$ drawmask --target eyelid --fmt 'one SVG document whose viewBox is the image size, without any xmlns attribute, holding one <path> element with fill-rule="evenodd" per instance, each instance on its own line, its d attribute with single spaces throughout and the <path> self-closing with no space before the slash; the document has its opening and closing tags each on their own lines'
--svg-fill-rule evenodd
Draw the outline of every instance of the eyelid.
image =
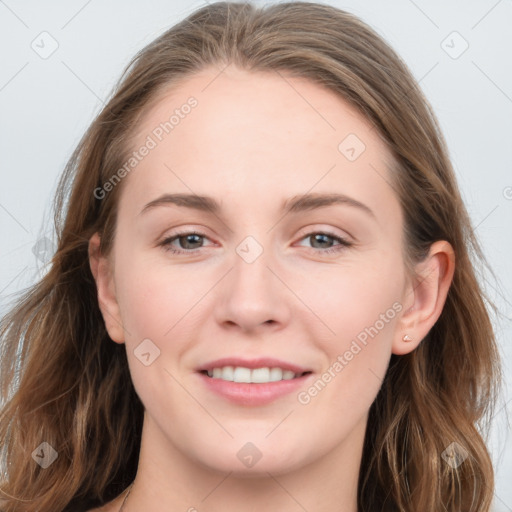
<svg viewBox="0 0 512 512">
<path fill-rule="evenodd" d="M 157 240 L 161 240 L 155 244 L 158 245 L 162 242 L 170 238 L 192 234 L 196 234 L 208 239 L 213 240 L 213 237 L 208 234 L 210 231 L 207 227 L 200 225 L 196 225 L 193 224 L 189 225 L 185 225 L 184 227 L 168 228 L 164 230 L 162 234 L 158 236 Z"/>
<path fill-rule="evenodd" d="M 204 231 L 196 229 L 180 229 L 180 230 L 172 232 L 162 237 L 161 241 L 157 243 L 157 246 L 170 245 L 169 242 L 185 236 L 192 235 L 196 235 L 204 239 L 211 240 L 210 236 L 205 233 Z M 194 253 L 194 252 L 204 248 L 205 247 L 200 247 L 202 248 L 188 250 L 178 249 L 177 252 L 181 251 L 190 253 Z M 209 245 L 217 245 L 213 243 Z"/>
<path fill-rule="evenodd" d="M 355 238 L 348 232 L 344 230 L 323 224 L 314 224 L 308 227 L 301 230 L 299 238 L 301 239 L 308 235 L 316 233 L 324 233 L 329 235 L 329 236 L 341 238 L 351 243 L 355 243 Z"/>
<path fill-rule="evenodd" d="M 335 240 L 338 243 L 332 247 L 322 249 L 318 249 L 313 247 L 305 247 L 311 252 L 324 257 L 330 257 L 327 255 L 337 254 L 355 245 L 355 242 L 349 237 L 335 233 L 332 228 L 323 228 L 311 226 L 304 229 L 302 233 L 298 238 L 298 242 L 302 241 L 314 235 L 325 235 Z M 156 245 L 171 253 L 177 255 L 194 255 L 206 247 L 206 246 L 188 250 L 186 249 L 174 248 L 171 244 L 181 237 L 189 235 L 196 235 L 204 239 L 210 239 L 209 235 L 203 232 L 202 229 L 198 230 L 194 228 L 180 228 L 176 231 L 171 233 L 163 237 L 163 239 Z M 210 245 L 216 245 L 215 242 Z"/>
</svg>

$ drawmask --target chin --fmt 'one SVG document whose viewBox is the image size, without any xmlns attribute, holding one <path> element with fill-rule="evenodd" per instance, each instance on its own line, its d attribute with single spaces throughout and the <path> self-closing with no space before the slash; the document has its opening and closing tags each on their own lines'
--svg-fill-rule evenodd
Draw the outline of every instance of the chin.
<svg viewBox="0 0 512 512">
<path fill-rule="evenodd" d="M 230 473 L 234 476 L 242 478 L 268 478 L 268 473 L 274 475 L 285 474 L 298 469 L 306 465 L 310 462 L 305 453 L 303 457 L 293 448 L 288 451 L 284 452 L 276 447 L 268 446 L 259 450 L 254 444 L 247 442 L 234 452 L 230 450 L 206 459 L 204 457 L 199 459 L 202 464 L 215 471 L 223 473 Z"/>
</svg>

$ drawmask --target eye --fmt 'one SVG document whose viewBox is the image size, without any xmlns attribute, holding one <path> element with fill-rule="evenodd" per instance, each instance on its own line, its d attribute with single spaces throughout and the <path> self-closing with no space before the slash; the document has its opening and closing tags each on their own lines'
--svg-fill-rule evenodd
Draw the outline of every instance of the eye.
<svg viewBox="0 0 512 512">
<path fill-rule="evenodd" d="M 314 244 L 318 243 L 323 244 L 330 244 L 329 239 L 337 241 L 338 245 L 321 248 L 321 249 L 313 252 L 319 253 L 322 255 L 327 254 L 337 253 L 353 245 L 353 244 L 344 238 L 334 234 L 334 233 L 324 232 L 312 232 L 308 234 L 300 240 L 308 239 Z"/>
<path fill-rule="evenodd" d="M 205 234 L 193 231 L 194 232 L 183 232 L 177 233 L 172 236 L 165 239 L 159 244 L 165 250 L 175 254 L 195 253 L 200 247 L 190 247 L 190 245 L 194 246 L 201 243 L 201 238 L 206 238 Z M 184 246 L 184 250 L 179 249 L 172 245 L 174 241 L 178 241 L 180 246 Z"/>
<path fill-rule="evenodd" d="M 208 239 L 204 233 L 193 231 L 191 232 L 179 232 L 170 237 L 165 238 L 159 245 L 166 251 L 176 254 L 195 254 L 202 246 L 202 239 Z M 332 233 L 323 232 L 311 232 L 304 236 L 301 240 L 310 239 L 314 245 L 318 243 L 322 246 L 319 248 L 312 247 L 313 252 L 322 254 L 328 254 L 337 253 L 353 245 L 352 243 L 341 237 Z M 339 244 L 332 246 L 329 239 L 335 240 Z M 176 241 L 181 248 L 175 246 Z M 325 247 L 326 243 L 330 247 Z"/>
</svg>

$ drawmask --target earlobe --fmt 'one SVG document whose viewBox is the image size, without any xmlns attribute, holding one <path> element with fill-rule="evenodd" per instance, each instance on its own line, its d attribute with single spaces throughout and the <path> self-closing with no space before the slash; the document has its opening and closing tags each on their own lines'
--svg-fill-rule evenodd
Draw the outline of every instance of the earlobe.
<svg viewBox="0 0 512 512">
<path fill-rule="evenodd" d="M 103 256 L 100 251 L 100 238 L 97 232 L 90 238 L 88 250 L 90 268 L 96 283 L 98 302 L 105 324 L 108 333 L 113 342 L 124 343 L 124 331 L 116 295 L 112 269 L 111 264 L 107 257 Z"/>
<path fill-rule="evenodd" d="M 425 337 L 441 315 L 453 277 L 455 266 L 455 256 L 452 246 L 446 241 L 438 241 L 432 244 L 427 258 L 416 266 L 416 279 L 408 284 L 403 297 L 403 303 L 408 306 L 397 325 L 395 338 L 393 342 L 392 353 L 402 355 L 413 351 Z"/>
</svg>

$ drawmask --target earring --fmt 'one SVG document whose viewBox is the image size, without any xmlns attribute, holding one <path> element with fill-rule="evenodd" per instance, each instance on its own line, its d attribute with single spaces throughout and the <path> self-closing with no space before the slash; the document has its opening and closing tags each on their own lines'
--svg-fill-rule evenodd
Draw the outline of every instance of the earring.
<svg viewBox="0 0 512 512">
<path fill-rule="evenodd" d="M 404 342 L 408 342 L 412 341 L 412 338 L 407 334 L 405 334 L 402 339 L 403 339 Z"/>
</svg>

